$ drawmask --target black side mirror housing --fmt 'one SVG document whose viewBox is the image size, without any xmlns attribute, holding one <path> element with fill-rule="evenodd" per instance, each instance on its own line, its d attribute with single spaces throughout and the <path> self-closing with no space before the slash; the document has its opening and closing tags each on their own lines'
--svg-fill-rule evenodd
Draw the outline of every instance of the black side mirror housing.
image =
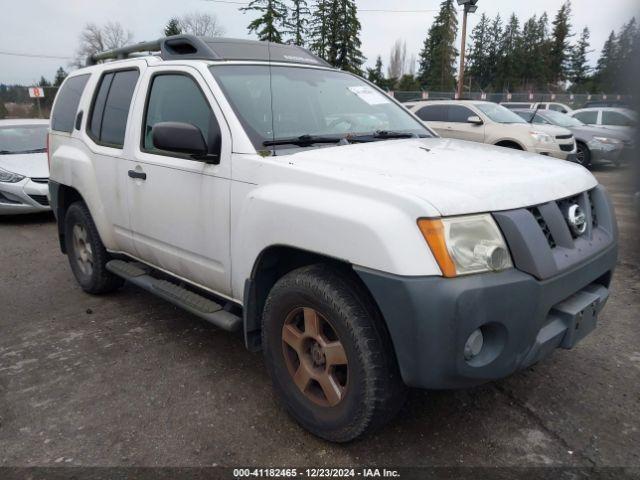
<svg viewBox="0 0 640 480">
<path fill-rule="evenodd" d="M 152 127 L 152 139 L 154 147 L 161 150 L 191 155 L 196 159 L 205 161 L 207 163 L 219 163 L 219 155 L 209 154 L 208 147 L 201 130 L 197 127 L 191 124 L 182 122 L 159 122 Z"/>
</svg>

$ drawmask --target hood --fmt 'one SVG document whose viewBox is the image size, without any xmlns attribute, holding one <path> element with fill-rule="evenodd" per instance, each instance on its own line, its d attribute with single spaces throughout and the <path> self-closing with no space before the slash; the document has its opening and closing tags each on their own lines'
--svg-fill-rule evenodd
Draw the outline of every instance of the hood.
<svg viewBox="0 0 640 480">
<path fill-rule="evenodd" d="M 10 154 L 0 155 L 0 168 L 26 177 L 35 178 L 49 178 L 49 173 L 47 153 L 32 153 L 30 154 Z"/>
<path fill-rule="evenodd" d="M 553 125 L 539 124 L 514 124 L 519 126 L 522 125 L 523 130 L 525 127 L 527 131 L 540 131 L 549 135 L 555 138 L 560 135 L 569 135 L 573 133 L 571 131 L 563 127 Z"/>
<path fill-rule="evenodd" d="M 279 157 L 293 167 L 320 177 L 329 177 L 338 182 L 356 183 L 371 188 L 388 191 L 394 194 L 413 197 L 428 203 L 442 215 L 453 215 L 506 210 L 536 205 L 571 196 L 597 186 L 597 181 L 587 170 L 576 164 L 522 151 L 451 139 L 430 138 L 385 141 L 307 150 Z"/>
</svg>

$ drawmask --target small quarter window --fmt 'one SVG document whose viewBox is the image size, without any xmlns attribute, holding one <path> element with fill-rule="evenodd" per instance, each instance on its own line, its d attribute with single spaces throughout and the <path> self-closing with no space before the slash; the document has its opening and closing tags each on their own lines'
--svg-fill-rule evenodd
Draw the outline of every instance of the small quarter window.
<svg viewBox="0 0 640 480">
<path fill-rule="evenodd" d="M 51 126 L 52 130 L 71 133 L 74 127 L 75 119 L 79 103 L 90 75 L 86 74 L 68 78 L 62 86 L 57 96 L 54 108 L 51 117 Z"/>
</svg>

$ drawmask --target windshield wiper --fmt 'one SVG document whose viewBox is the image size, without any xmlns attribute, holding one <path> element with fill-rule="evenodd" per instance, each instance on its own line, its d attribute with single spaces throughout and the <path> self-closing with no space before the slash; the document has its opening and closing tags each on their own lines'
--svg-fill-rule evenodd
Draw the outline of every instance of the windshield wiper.
<svg viewBox="0 0 640 480">
<path fill-rule="evenodd" d="M 314 144 L 327 144 L 338 143 L 342 141 L 345 137 L 334 137 L 311 135 L 302 135 L 297 137 L 268 140 L 263 142 L 263 146 L 289 145 L 289 144 L 303 147 L 306 146 L 310 146 Z"/>
<path fill-rule="evenodd" d="M 348 137 L 348 140 L 354 142 L 372 142 L 377 140 L 388 139 L 421 138 L 417 134 L 408 132 L 394 131 L 381 130 L 377 130 L 371 134 L 367 134 L 355 136 Z"/>
<path fill-rule="evenodd" d="M 37 153 L 41 153 L 46 152 L 46 148 L 41 148 L 39 149 L 34 149 L 17 151 L 1 150 L 0 149 L 0 154 L 22 154 Z"/>
</svg>

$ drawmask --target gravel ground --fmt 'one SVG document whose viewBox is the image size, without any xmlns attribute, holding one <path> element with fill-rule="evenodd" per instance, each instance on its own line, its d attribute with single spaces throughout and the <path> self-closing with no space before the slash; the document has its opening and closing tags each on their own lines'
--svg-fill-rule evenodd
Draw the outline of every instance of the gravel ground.
<svg viewBox="0 0 640 480">
<path fill-rule="evenodd" d="M 65 257 L 59 252 L 53 216 L 0 218 L 0 466 L 207 466 L 214 465 L 297 466 L 382 465 L 405 466 L 640 466 L 640 288 L 638 226 L 628 185 L 630 171 L 602 168 L 594 172 L 615 201 L 621 235 L 620 256 L 608 306 L 600 317 L 598 329 L 572 351 L 558 350 L 550 358 L 503 381 L 465 391 L 413 392 L 399 417 L 379 433 L 347 445 L 333 445 L 317 439 L 298 427 L 276 402 L 260 355 L 246 352 L 241 337 L 228 334 L 128 284 L 118 293 L 97 297 L 84 294 L 75 283 Z"/>
</svg>

